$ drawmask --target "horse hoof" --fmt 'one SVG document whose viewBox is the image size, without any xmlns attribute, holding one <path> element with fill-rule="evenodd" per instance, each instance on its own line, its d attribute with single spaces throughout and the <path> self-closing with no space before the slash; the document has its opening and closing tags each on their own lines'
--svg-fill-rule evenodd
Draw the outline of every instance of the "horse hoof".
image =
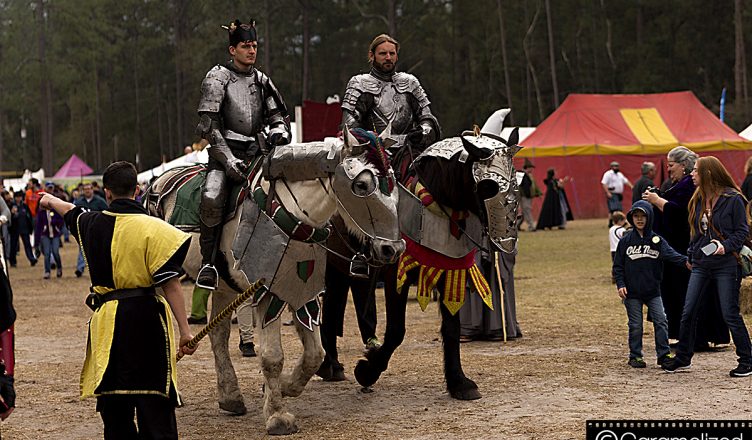
<svg viewBox="0 0 752 440">
<path fill-rule="evenodd" d="M 357 363 L 354 372 L 357 382 L 363 387 L 369 387 L 376 383 L 380 376 L 381 372 L 374 369 L 371 365 L 369 361 L 360 359 Z"/>
<path fill-rule="evenodd" d="M 219 401 L 219 408 L 230 413 L 233 415 L 243 415 L 247 413 L 247 410 L 245 406 L 243 401 Z"/>
<path fill-rule="evenodd" d="M 452 398 L 459 400 L 476 400 L 482 397 L 478 389 L 470 389 L 466 390 L 449 390 L 449 393 Z"/>
<path fill-rule="evenodd" d="M 342 365 L 338 363 L 331 366 L 331 373 L 329 377 L 322 380 L 330 382 L 338 382 L 347 380 Z"/>
<path fill-rule="evenodd" d="M 278 413 L 273 415 L 267 420 L 266 425 L 267 433 L 270 435 L 289 435 L 298 432 L 298 428 L 295 421 L 295 417 L 289 413 Z"/>
<path fill-rule="evenodd" d="M 459 400 L 476 400 L 482 397 L 475 382 L 463 376 L 458 382 L 459 383 L 447 387 L 449 393 L 452 398 Z"/>
</svg>

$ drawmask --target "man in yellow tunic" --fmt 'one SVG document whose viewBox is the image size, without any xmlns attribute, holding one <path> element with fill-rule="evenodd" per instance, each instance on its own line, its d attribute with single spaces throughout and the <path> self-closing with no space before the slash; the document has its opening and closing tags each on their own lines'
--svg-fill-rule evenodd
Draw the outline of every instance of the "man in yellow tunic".
<svg viewBox="0 0 752 440">
<path fill-rule="evenodd" d="M 173 336 L 173 313 L 180 333 L 179 350 L 190 355 L 196 350 L 184 346 L 192 337 L 185 310 L 182 290 L 178 278 L 183 272 L 181 267 L 190 243 L 190 236 L 160 220 L 149 216 L 135 199 L 137 187 L 137 171 L 131 163 L 120 161 L 109 165 L 103 175 L 104 190 L 109 207 L 105 212 L 90 212 L 46 193 L 40 201 L 42 207 L 54 210 L 63 216 L 73 236 L 77 238 L 88 266 L 92 285 L 86 303 L 94 312 L 89 323 L 87 351 L 80 382 L 82 398 L 97 396 L 97 410 L 104 421 L 104 439 L 157 438 L 178 439 L 174 407 L 179 404 L 175 358 L 178 348 Z M 156 287 L 161 287 L 163 293 L 157 294 Z M 139 425 L 134 424 L 134 411 Z"/>
</svg>

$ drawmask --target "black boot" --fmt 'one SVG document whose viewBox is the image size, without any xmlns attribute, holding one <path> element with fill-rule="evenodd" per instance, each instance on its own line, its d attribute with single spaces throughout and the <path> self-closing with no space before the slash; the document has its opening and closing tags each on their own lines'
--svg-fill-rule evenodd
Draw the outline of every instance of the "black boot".
<svg viewBox="0 0 752 440">
<path fill-rule="evenodd" d="M 200 236 L 199 240 L 202 259 L 202 264 L 196 279 L 196 286 L 209 290 L 217 290 L 218 274 L 214 264 L 215 247 L 217 246 L 218 231 L 219 227 L 208 227 L 201 222 L 200 227 Z"/>
</svg>

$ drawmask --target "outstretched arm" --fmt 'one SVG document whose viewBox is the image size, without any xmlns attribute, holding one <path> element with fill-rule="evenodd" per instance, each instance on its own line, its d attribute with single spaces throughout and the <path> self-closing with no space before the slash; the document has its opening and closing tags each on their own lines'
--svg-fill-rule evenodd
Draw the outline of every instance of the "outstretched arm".
<svg viewBox="0 0 752 440">
<path fill-rule="evenodd" d="M 39 202 L 41 207 L 45 209 L 51 209 L 58 213 L 59 215 L 64 216 L 68 212 L 76 206 L 71 203 L 64 201 L 58 198 L 51 194 L 47 193 L 41 193 L 42 197 Z"/>
</svg>

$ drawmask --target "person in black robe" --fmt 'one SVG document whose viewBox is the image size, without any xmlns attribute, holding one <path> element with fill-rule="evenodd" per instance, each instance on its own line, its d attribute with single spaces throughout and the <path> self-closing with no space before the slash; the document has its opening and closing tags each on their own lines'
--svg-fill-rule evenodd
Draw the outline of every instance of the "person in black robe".
<svg viewBox="0 0 752 440">
<path fill-rule="evenodd" d="M 555 170 L 551 168 L 547 170 L 547 178 L 543 181 L 546 186 L 546 192 L 536 228 L 538 230 L 556 227 L 560 229 L 564 229 L 567 221 L 573 221 L 573 216 L 563 186 L 569 180 L 567 176 L 559 180 L 555 176 Z"/>
</svg>

